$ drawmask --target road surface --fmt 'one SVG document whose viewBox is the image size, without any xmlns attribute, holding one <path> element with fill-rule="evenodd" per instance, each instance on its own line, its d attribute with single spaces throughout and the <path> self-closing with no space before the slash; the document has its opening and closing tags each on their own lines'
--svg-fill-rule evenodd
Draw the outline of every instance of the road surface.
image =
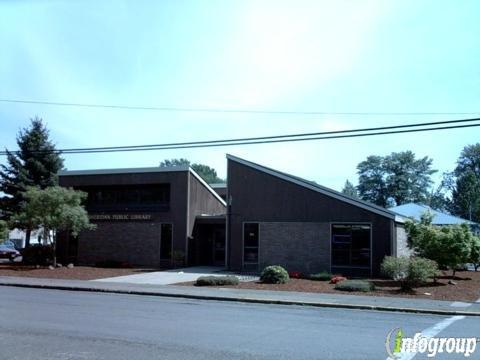
<svg viewBox="0 0 480 360">
<path fill-rule="evenodd" d="M 409 336 L 445 321 L 450 317 L 371 311 L 353 310 L 192 300 L 144 296 L 94 293 L 7 287 L 0 287 L 0 359 L 43 359 L 47 360 L 126 359 L 293 359 L 386 359 L 385 342 L 386 334 L 394 328 L 401 327 Z M 437 336 L 480 336 L 480 318 L 468 316 L 450 324 Z M 461 356 L 444 355 L 441 359 L 465 358 Z M 480 358 L 480 348 L 470 359 Z M 424 359 L 425 355 L 417 355 L 414 359 Z"/>
</svg>

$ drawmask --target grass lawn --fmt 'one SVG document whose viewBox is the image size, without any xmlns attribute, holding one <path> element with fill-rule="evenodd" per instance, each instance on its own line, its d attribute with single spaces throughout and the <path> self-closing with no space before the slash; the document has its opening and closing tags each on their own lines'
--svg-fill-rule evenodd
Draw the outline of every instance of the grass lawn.
<svg viewBox="0 0 480 360">
<path fill-rule="evenodd" d="M 107 268 L 80 266 L 70 269 L 66 267 L 58 268 L 51 270 L 46 267 L 37 268 L 34 266 L 27 266 L 20 263 L 6 263 L 4 264 L 0 263 L 0 276 L 17 276 L 26 277 L 47 278 L 64 279 L 85 280 L 89 280 L 126 275 L 136 274 L 148 271 L 152 271 L 151 269 L 129 268 Z"/>
<path fill-rule="evenodd" d="M 445 272 L 438 278 L 437 283 L 430 282 L 420 287 L 416 288 L 411 292 L 403 292 L 399 290 L 399 284 L 395 281 L 384 279 L 368 279 L 376 285 L 376 291 L 366 292 L 347 292 L 334 289 L 334 285 L 326 281 L 315 281 L 303 279 L 291 279 L 287 284 L 265 284 L 258 282 L 241 282 L 235 286 L 224 286 L 229 288 L 263 290 L 292 291 L 322 293 L 347 294 L 377 296 L 386 296 L 416 298 L 456 301 L 465 301 L 469 302 L 476 301 L 480 298 L 480 272 L 466 271 L 461 271 L 457 272 L 454 280 L 451 276 L 451 272 Z M 191 282 L 177 285 L 194 285 Z M 448 284 L 450 279 L 457 285 Z"/>
</svg>

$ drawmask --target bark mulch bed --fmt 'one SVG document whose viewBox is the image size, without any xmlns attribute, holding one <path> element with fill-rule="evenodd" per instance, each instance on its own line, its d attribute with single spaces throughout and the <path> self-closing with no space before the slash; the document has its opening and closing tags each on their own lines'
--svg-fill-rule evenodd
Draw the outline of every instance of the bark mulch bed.
<svg viewBox="0 0 480 360">
<path fill-rule="evenodd" d="M 368 279 L 376 285 L 376 290 L 371 292 L 346 292 L 333 289 L 335 286 L 327 281 L 315 281 L 303 279 L 291 279 L 287 284 L 265 284 L 258 282 L 240 282 L 240 284 L 235 286 L 225 286 L 231 288 L 261 290 L 292 291 L 318 293 L 327 293 L 378 296 L 385 296 L 429 299 L 455 301 L 477 301 L 480 297 L 480 272 L 464 271 L 457 272 L 455 278 L 451 278 L 451 272 L 446 272 L 438 278 L 437 283 L 429 283 L 415 289 L 411 292 L 403 292 L 399 290 L 399 284 L 395 281 L 384 279 Z M 175 285 L 194 285 L 192 282 Z M 450 280 L 456 283 L 456 285 L 447 284 Z"/>
<path fill-rule="evenodd" d="M 0 264 L 0 276 L 19 276 L 24 277 L 47 278 L 63 279 L 84 280 L 89 280 L 134 274 L 138 274 L 143 272 L 152 271 L 151 269 L 127 268 L 103 268 L 97 267 L 77 266 L 71 269 L 66 267 L 56 268 L 51 270 L 46 267 L 37 268 L 34 266 L 29 266 L 16 263 L 14 264 Z"/>
</svg>

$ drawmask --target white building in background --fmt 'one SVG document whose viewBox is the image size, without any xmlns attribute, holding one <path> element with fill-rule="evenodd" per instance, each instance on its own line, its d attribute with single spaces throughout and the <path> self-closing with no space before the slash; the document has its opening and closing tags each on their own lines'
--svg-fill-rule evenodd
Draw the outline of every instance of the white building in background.
<svg viewBox="0 0 480 360">
<path fill-rule="evenodd" d="M 15 229 L 11 231 L 10 230 L 8 239 L 14 243 L 17 249 L 18 248 L 25 248 L 26 233 L 25 231 L 17 229 Z M 42 231 L 40 230 L 36 230 L 31 232 L 30 240 L 30 244 L 37 244 L 41 242 L 42 235 L 41 237 Z"/>
</svg>

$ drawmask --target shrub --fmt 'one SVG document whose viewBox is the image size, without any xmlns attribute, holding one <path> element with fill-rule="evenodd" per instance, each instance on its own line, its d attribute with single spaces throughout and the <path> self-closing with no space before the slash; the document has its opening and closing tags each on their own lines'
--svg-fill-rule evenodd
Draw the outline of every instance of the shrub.
<svg viewBox="0 0 480 360">
<path fill-rule="evenodd" d="M 407 278 L 408 274 L 408 270 L 410 262 L 410 258 L 402 256 L 403 257 L 396 257 L 386 256 L 382 262 L 381 267 L 381 271 L 383 275 L 396 281 L 401 281 Z"/>
<path fill-rule="evenodd" d="M 418 256 L 433 260 L 442 268 L 450 268 L 455 276 L 455 270 L 460 264 L 471 262 L 471 256 L 472 244 L 476 239 L 467 224 L 444 226 L 440 227 L 431 225 L 428 220 L 422 218 L 422 222 L 418 223 L 407 221 L 405 227 L 409 237 L 409 245 L 415 252 Z"/>
<path fill-rule="evenodd" d="M 437 275 L 438 271 L 438 266 L 435 261 L 419 257 L 414 257 L 410 258 L 406 257 L 385 257 L 381 265 L 381 270 L 384 275 L 396 281 L 399 281 L 402 290 L 410 290 L 414 287 L 426 282 Z"/>
<path fill-rule="evenodd" d="M 44 266 L 48 265 L 52 263 L 55 255 L 53 247 L 49 245 L 40 245 L 35 244 L 28 247 L 22 250 L 22 263 L 29 265 L 40 265 Z"/>
<path fill-rule="evenodd" d="M 197 279 L 195 285 L 198 286 L 216 286 L 233 285 L 237 285 L 239 284 L 239 280 L 236 276 L 230 275 L 226 276 L 202 276 Z"/>
<path fill-rule="evenodd" d="M 417 286 L 428 281 L 430 279 L 435 278 L 438 274 L 438 266 L 436 262 L 432 260 L 419 257 L 411 258 L 409 269 L 409 280 L 412 286 Z"/>
<path fill-rule="evenodd" d="M 476 236 L 472 238 L 470 254 L 469 260 L 473 265 L 475 269 L 476 272 L 480 266 L 480 237 Z"/>
<path fill-rule="evenodd" d="M 346 280 L 336 283 L 334 288 L 337 290 L 346 291 L 352 291 L 367 292 L 375 290 L 375 288 L 374 284 L 368 281 L 360 280 Z"/>
<path fill-rule="evenodd" d="M 324 271 L 319 273 L 314 274 L 310 274 L 308 278 L 311 280 L 318 281 L 330 281 L 332 277 L 332 274 L 328 272 Z"/>
<path fill-rule="evenodd" d="M 289 281 L 289 277 L 288 273 L 283 267 L 276 265 L 272 266 L 269 266 L 264 269 L 261 274 L 260 277 L 261 282 L 271 284 L 281 284 L 285 283 Z"/>
</svg>

